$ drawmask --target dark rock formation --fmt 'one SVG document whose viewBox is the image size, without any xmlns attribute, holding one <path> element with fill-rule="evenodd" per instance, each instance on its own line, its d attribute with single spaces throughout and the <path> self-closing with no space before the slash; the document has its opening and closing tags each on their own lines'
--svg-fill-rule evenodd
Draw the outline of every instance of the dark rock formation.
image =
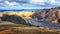
<svg viewBox="0 0 60 34">
<path fill-rule="evenodd" d="M 7 21 L 19 24 L 26 24 L 26 22 L 22 17 L 15 15 L 5 15 L 7 14 L 4 15 L 1 17 L 2 21 Z"/>
<path fill-rule="evenodd" d="M 58 19 L 57 22 L 60 23 L 60 19 Z"/>
</svg>

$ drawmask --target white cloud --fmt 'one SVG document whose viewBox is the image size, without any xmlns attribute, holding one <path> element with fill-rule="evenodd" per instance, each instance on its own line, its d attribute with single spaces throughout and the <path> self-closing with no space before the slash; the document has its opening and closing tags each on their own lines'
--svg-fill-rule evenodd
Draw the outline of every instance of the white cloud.
<svg viewBox="0 0 60 34">
<path fill-rule="evenodd" d="M 11 4 L 7 1 L 5 1 L 6 4 Z"/>
<path fill-rule="evenodd" d="M 32 0 L 32 2 L 44 2 L 44 0 Z"/>
<path fill-rule="evenodd" d="M 57 2 L 55 0 L 51 0 L 50 2 L 51 4 L 55 4 Z"/>
</svg>

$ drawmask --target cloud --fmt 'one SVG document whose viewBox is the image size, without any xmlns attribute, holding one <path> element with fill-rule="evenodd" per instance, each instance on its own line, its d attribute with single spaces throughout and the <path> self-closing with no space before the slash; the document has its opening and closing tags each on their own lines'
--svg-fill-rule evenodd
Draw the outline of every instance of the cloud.
<svg viewBox="0 0 60 34">
<path fill-rule="evenodd" d="M 32 2 L 44 2 L 44 0 L 32 0 Z"/>
<path fill-rule="evenodd" d="M 6 4 L 11 4 L 7 1 L 5 1 Z"/>
<path fill-rule="evenodd" d="M 51 0 L 50 2 L 51 4 L 55 4 L 57 2 L 55 0 Z"/>
</svg>

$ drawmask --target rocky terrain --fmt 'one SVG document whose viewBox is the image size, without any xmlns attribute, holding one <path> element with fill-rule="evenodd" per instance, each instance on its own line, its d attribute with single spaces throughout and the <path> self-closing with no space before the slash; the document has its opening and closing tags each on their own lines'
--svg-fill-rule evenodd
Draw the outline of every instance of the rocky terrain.
<svg viewBox="0 0 60 34">
<path fill-rule="evenodd" d="M 18 26 L 17 24 L 12 24 L 12 22 L 4 22 L 4 23 L 7 23 L 8 24 L 0 25 L 0 34 L 60 34 L 60 31 L 59 30 L 56 30 L 52 28 L 52 29 L 50 29 L 46 27 L 32 27 L 27 25 L 19 24 Z M 8 23 L 10 23 L 9 25 Z M 3 23 L 3 22 L 2 22 Z"/>
<path fill-rule="evenodd" d="M 36 24 L 38 23 L 33 21 L 35 20 L 41 20 L 43 19 L 45 21 L 48 21 L 48 23 L 52 23 L 59 24 L 60 26 L 60 13 L 57 8 L 51 8 L 53 9 L 49 9 L 45 10 L 46 9 L 42 10 L 37 10 L 33 13 L 30 14 L 32 14 L 31 16 L 28 12 L 26 15 L 25 17 L 25 15 L 22 17 L 18 16 L 18 14 L 12 13 L 8 14 L 10 13 L 6 14 L 4 14 L 0 13 L 0 34 L 60 34 L 60 29 L 49 28 L 46 26 L 47 27 L 42 27 L 39 25 L 40 26 L 35 26 L 39 24 L 40 23 Z M 31 18 L 26 18 L 27 16 Z M 33 18 L 32 19 L 32 20 L 29 19 Z M 58 12 L 57 13 L 57 11 L 58 11 Z M 30 15 L 27 15 L 28 14 Z M 23 17 L 24 17 L 24 18 L 23 19 Z M 30 22 L 29 23 L 29 21 L 30 21 Z M 31 21 L 32 21 L 32 22 L 31 23 Z M 33 22 L 35 23 L 32 23 Z M 45 23 L 46 22 L 44 22 L 44 23 Z M 34 19 L 34 20 L 33 20 L 33 19 Z"/>
<path fill-rule="evenodd" d="M 59 29 L 49 28 L 48 27 L 36 27 L 36 26 L 30 26 L 30 24 L 28 25 L 28 23 L 25 22 L 23 23 L 23 22 L 15 21 L 15 20 L 17 16 L 14 15 L 12 15 L 15 16 L 15 19 L 13 20 L 13 18 L 12 18 L 12 21 L 9 20 L 9 17 L 12 17 L 10 15 L 7 16 L 7 15 L 5 15 L 5 19 L 7 19 L 7 20 L 2 19 L 3 17 L 0 17 L 0 26 L 1 28 L 0 28 L 0 34 L 60 34 L 60 30 Z M 22 19 L 22 21 L 25 21 Z M 20 18 L 21 19 L 21 17 Z M 21 20 L 20 21 L 21 21 Z M 14 22 L 13 21 L 14 21 Z M 24 24 L 25 23 L 25 24 Z"/>
</svg>

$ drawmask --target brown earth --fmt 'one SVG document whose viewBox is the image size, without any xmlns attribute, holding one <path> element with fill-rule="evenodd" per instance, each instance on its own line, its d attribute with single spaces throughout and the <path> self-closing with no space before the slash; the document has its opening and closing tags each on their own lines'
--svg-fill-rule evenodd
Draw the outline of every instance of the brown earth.
<svg viewBox="0 0 60 34">
<path fill-rule="evenodd" d="M 46 29 L 46 28 L 34 27 L 30 27 L 22 25 L 13 25 L 9 24 L 11 25 L 0 25 L 0 34 L 60 34 L 60 32 L 53 29 L 53 30 Z M 21 27 L 22 26 L 24 27 Z"/>
</svg>

